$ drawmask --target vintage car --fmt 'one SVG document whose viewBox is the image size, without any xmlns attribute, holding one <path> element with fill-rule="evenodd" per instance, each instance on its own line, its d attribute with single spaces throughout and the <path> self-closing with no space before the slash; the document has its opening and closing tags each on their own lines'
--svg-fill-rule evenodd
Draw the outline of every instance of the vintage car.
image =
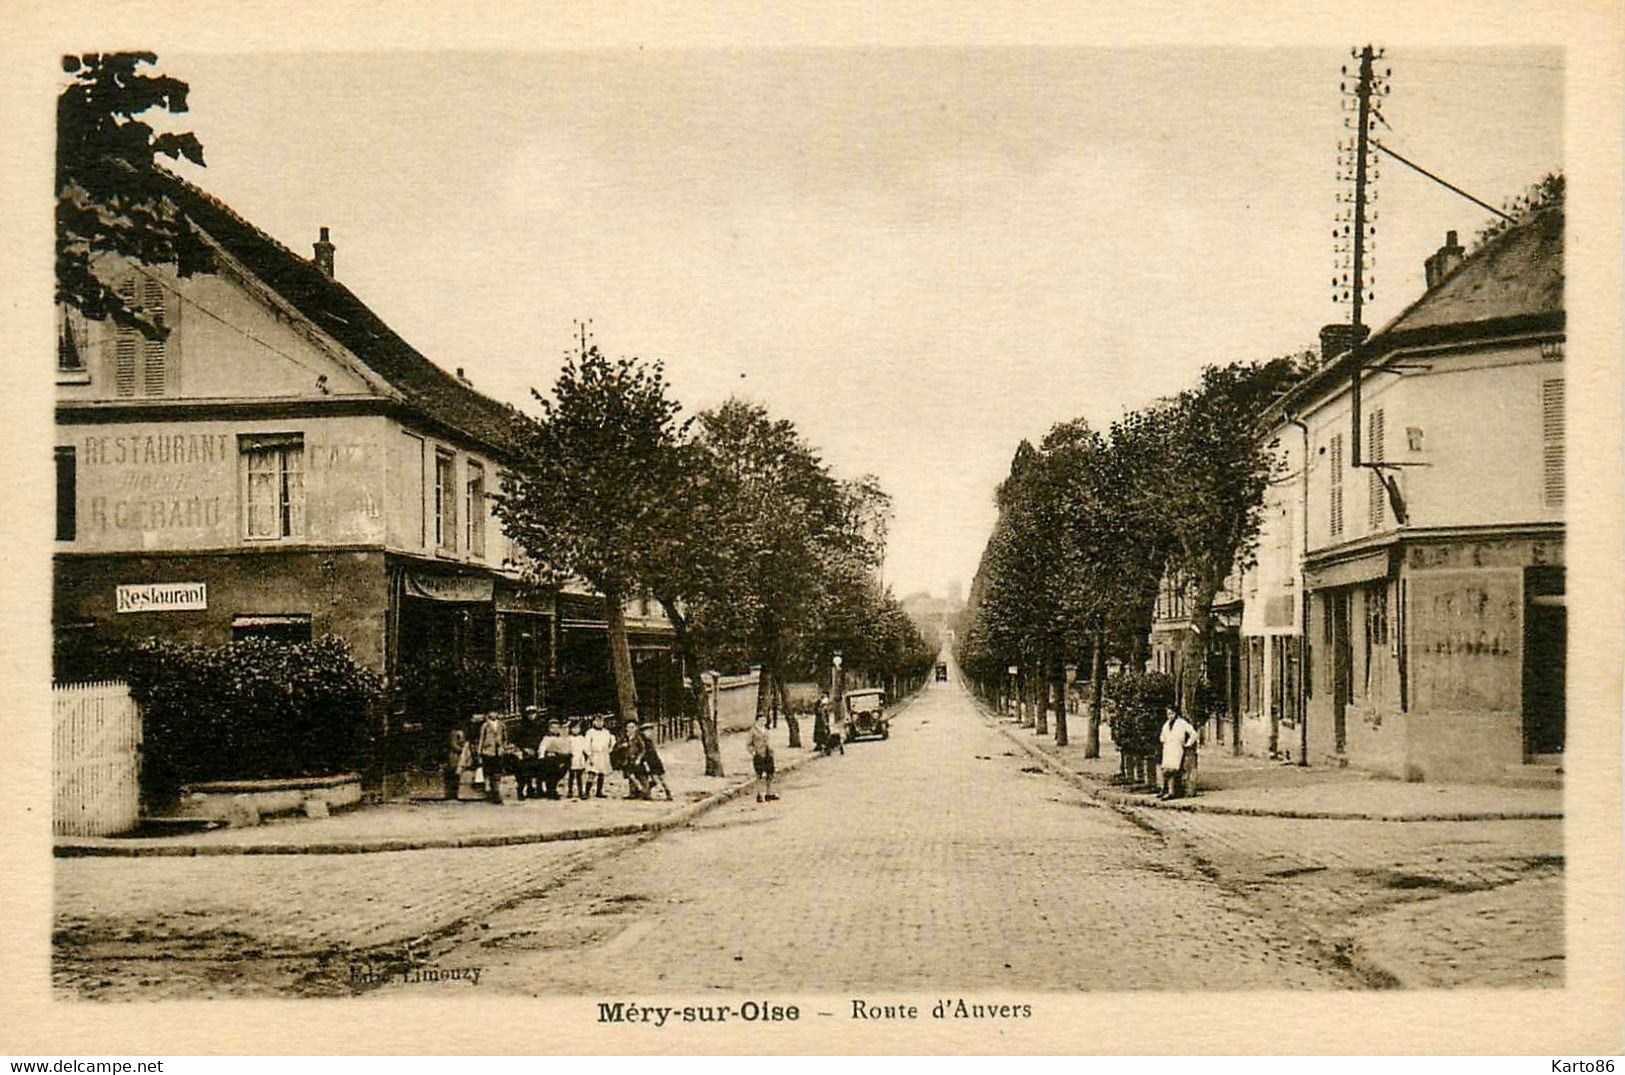
<svg viewBox="0 0 1625 1075">
<path fill-rule="evenodd" d="M 846 740 L 850 742 L 861 736 L 875 736 L 882 739 L 889 738 L 889 719 L 885 710 L 885 692 L 880 689 L 861 689 L 845 693 L 843 703 L 845 710 Z"/>
<path fill-rule="evenodd" d="M 945 682 L 949 679 L 948 672 L 948 667 L 946 663 L 937 663 L 935 671 L 935 679 L 939 682 Z"/>
</svg>

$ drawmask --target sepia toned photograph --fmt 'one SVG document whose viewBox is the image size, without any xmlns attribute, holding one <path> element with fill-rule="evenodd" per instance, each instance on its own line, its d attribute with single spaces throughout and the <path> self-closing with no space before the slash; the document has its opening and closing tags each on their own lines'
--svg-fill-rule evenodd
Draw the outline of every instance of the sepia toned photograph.
<svg viewBox="0 0 1625 1075">
<path fill-rule="evenodd" d="M 1566 349 L 1570 56 L 1560 44 L 1416 44 L 1370 26 L 1349 41 L 1242 47 L 1182 44 L 575 46 L 227 49 L 119 36 L 54 55 L 54 370 L 49 672 L 30 706 L 50 713 L 49 1001 L 87 1011 L 162 1001 L 328 1000 L 340 1020 L 380 1002 L 558 1000 L 581 1030 L 917 1026 L 1014 1036 L 1045 1023 L 1049 998 L 1153 994 L 1305 998 L 1342 993 L 1563 992 L 1573 984 L 1571 724 L 1588 720 L 1618 752 L 1618 697 L 1575 694 L 1567 564 L 1577 479 Z"/>
</svg>

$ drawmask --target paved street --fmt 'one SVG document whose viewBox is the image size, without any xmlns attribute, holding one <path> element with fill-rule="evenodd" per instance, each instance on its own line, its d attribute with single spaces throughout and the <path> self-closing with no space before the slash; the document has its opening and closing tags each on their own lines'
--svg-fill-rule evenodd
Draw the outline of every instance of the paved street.
<svg viewBox="0 0 1625 1075">
<path fill-rule="evenodd" d="M 863 741 L 786 776 L 778 803 L 757 804 L 750 794 L 655 838 L 617 837 L 514 846 L 377 853 L 62 859 L 56 863 L 55 979 L 60 995 L 107 999 L 134 997 L 332 995 L 365 990 L 471 989 L 469 981 L 402 982 L 399 972 L 480 970 L 479 990 L 509 993 L 647 994 L 658 991 L 968 989 L 1202 989 L 1558 985 L 1563 979 L 1561 820 L 1403 823 L 1233 816 L 1105 805 L 1048 771 L 986 720 L 957 685 L 936 684 L 903 708 L 888 742 Z M 384 984 L 352 980 L 352 967 L 390 972 Z"/>
<path fill-rule="evenodd" d="M 861 742 L 788 778 L 779 803 L 756 804 L 750 796 L 710 813 L 692 827 L 630 850 L 542 894 L 476 920 L 434 948 L 426 965 L 442 969 L 481 966 L 481 991 L 599 994 L 762 989 L 821 991 L 955 987 L 990 990 L 1331 988 L 1360 984 L 1328 954 L 1309 945 L 1285 942 L 1246 903 L 1203 876 L 1189 853 L 1044 773 L 983 722 L 958 686 L 936 685 L 906 711 L 888 742 Z M 388 989 L 421 990 L 422 984 L 395 982 Z"/>
</svg>

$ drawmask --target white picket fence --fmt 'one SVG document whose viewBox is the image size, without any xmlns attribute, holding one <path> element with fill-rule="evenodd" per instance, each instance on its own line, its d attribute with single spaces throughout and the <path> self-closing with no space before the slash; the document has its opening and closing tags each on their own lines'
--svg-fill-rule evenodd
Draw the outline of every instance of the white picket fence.
<svg viewBox="0 0 1625 1075">
<path fill-rule="evenodd" d="M 59 835 L 88 836 L 112 835 L 135 828 L 139 819 L 139 768 L 142 719 L 125 683 L 115 681 L 53 686 L 53 831 Z"/>
</svg>

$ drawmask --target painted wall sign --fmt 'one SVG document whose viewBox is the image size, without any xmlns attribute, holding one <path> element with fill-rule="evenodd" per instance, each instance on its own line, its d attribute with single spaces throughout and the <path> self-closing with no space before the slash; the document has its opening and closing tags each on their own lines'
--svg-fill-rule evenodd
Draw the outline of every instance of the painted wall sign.
<svg viewBox="0 0 1625 1075">
<path fill-rule="evenodd" d="M 205 582 L 189 583 L 160 583 L 117 585 L 116 590 L 116 613 L 127 613 L 202 610 L 207 608 L 207 591 Z"/>
</svg>

